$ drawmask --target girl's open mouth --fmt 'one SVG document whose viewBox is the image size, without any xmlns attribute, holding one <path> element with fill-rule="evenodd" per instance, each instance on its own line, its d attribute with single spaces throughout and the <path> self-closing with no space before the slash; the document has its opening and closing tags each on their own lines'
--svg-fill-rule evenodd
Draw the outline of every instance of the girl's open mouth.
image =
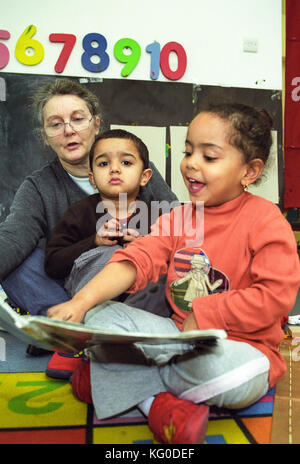
<svg viewBox="0 0 300 464">
<path fill-rule="evenodd" d="M 189 178 L 188 179 L 188 189 L 190 193 L 197 193 L 201 191 L 204 188 L 205 184 L 201 182 L 196 181 L 195 179 Z"/>
</svg>

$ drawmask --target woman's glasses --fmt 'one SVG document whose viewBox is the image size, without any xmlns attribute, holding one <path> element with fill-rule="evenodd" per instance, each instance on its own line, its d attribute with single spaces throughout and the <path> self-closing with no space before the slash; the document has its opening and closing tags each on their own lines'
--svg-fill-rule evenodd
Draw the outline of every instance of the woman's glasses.
<svg viewBox="0 0 300 464">
<path fill-rule="evenodd" d="M 66 125 L 68 124 L 74 131 L 78 132 L 86 130 L 89 128 L 91 120 L 94 118 L 92 116 L 89 120 L 89 118 L 83 117 L 78 117 L 76 118 L 72 118 L 71 121 L 61 122 L 57 122 L 48 124 L 45 128 L 46 135 L 49 137 L 55 137 L 60 135 L 64 133 Z"/>
</svg>

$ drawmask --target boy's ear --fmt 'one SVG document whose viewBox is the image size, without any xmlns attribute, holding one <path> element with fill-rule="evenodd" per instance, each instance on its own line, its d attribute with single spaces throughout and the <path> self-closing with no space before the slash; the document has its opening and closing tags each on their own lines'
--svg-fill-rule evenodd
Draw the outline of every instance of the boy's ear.
<svg viewBox="0 0 300 464">
<path fill-rule="evenodd" d="M 145 170 L 143 171 L 140 183 L 141 188 L 142 187 L 146 186 L 150 179 L 152 175 L 152 169 L 148 168 L 147 169 L 143 169 Z"/>
<path fill-rule="evenodd" d="M 245 174 L 244 175 L 241 180 L 242 187 L 243 186 L 247 186 L 253 184 L 260 176 L 261 175 L 264 168 L 264 163 L 261 158 L 256 158 L 254 159 L 248 163 Z"/>
<path fill-rule="evenodd" d="M 92 171 L 89 171 L 88 175 L 89 177 L 89 179 L 94 189 L 97 190 L 97 187 L 94 180 L 94 176 Z"/>
</svg>

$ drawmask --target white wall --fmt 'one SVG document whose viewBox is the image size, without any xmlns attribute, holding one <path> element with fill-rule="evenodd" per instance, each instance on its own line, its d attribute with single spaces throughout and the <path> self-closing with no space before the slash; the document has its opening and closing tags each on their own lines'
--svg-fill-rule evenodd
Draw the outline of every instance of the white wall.
<svg viewBox="0 0 300 464">
<path fill-rule="evenodd" d="M 136 40 L 141 46 L 141 58 L 136 68 L 130 75 L 130 79 L 150 80 L 150 55 L 145 50 L 146 46 L 154 41 L 158 41 L 162 47 L 171 40 L 182 44 L 187 54 L 187 70 L 179 82 L 237 87 L 275 89 L 282 89 L 281 0 L 153 0 L 149 2 L 137 0 L 123 0 L 87 2 L 80 0 L 65 1 L 61 0 L 2 0 L 0 8 L 0 29 L 9 31 L 11 35 L 10 39 L 0 41 L 10 52 L 9 62 L 0 72 L 10 72 L 40 74 L 55 74 L 54 67 L 63 45 L 49 42 L 49 33 L 67 33 L 76 35 L 77 41 L 63 74 L 83 77 L 87 76 L 97 78 L 121 78 L 120 73 L 122 66 L 113 56 L 113 46 L 120 38 L 129 37 Z M 110 57 L 110 63 L 107 69 L 101 73 L 89 73 L 81 65 L 82 40 L 85 35 L 92 32 L 96 32 L 105 36 L 108 42 L 107 52 Z M 16 43 L 22 33 L 30 25 L 35 25 L 37 29 L 34 39 L 42 43 L 45 51 L 44 59 L 40 64 L 28 66 L 19 62 L 14 55 Z M 243 39 L 255 39 L 257 43 L 257 53 L 243 52 Z M 167 80 L 160 72 L 159 81 Z"/>
</svg>

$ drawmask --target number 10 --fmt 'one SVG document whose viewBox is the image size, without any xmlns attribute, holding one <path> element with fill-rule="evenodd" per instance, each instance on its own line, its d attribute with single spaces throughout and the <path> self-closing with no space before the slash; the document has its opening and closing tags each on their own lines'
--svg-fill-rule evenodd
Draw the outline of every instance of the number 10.
<svg viewBox="0 0 300 464">
<path fill-rule="evenodd" d="M 176 42 L 169 42 L 160 50 L 160 45 L 158 42 L 154 42 L 146 47 L 146 51 L 151 54 L 150 78 L 155 81 L 159 76 L 159 68 L 167 79 L 173 80 L 177 80 L 181 78 L 184 74 L 186 69 L 187 64 L 187 60 L 186 53 L 182 45 Z M 170 53 L 172 52 L 176 53 L 177 57 L 177 68 L 175 71 L 171 70 L 169 63 Z"/>
</svg>

